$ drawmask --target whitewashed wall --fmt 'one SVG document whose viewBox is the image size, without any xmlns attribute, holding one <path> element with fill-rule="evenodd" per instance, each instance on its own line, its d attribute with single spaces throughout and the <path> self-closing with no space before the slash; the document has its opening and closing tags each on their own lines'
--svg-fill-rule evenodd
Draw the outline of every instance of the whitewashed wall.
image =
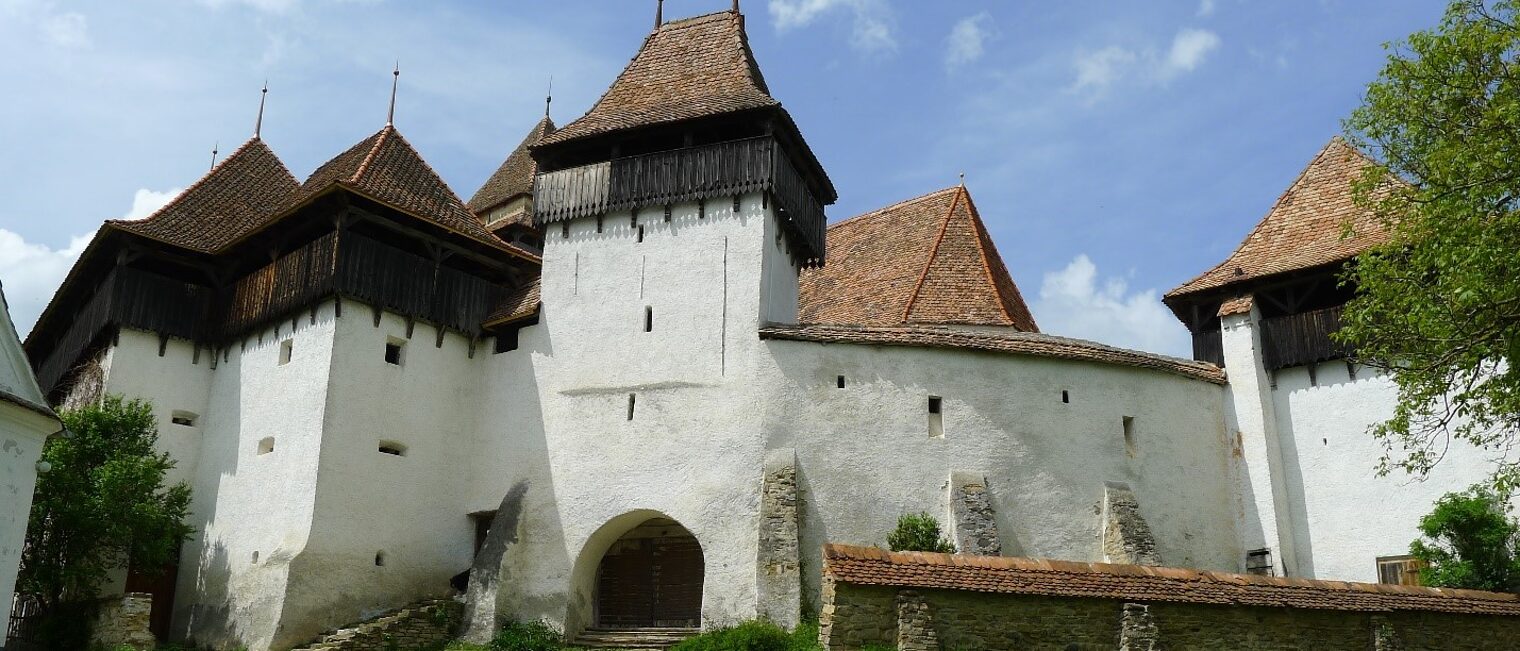
<svg viewBox="0 0 1520 651">
<path fill-rule="evenodd" d="M 1377 557 L 1408 555 L 1409 544 L 1418 537 L 1417 523 L 1443 494 L 1461 491 L 1484 479 L 1493 467 L 1486 453 L 1462 442 L 1454 442 L 1439 465 L 1422 481 L 1398 470 L 1383 478 L 1374 472 L 1384 449 L 1367 431 L 1370 426 L 1391 416 L 1397 398 L 1396 387 L 1389 378 L 1364 367 L 1357 368 L 1354 380 L 1344 361 L 1316 364 L 1312 382 L 1308 366 L 1278 370 L 1272 395 L 1286 466 L 1287 510 L 1292 514 L 1301 575 L 1312 578 L 1377 582 Z"/>
<path fill-rule="evenodd" d="M 13 595 L 36 479 L 36 464 L 39 459 L 47 436 L 59 428 L 58 423 L 40 414 L 7 401 L 0 401 L 0 610 L 8 617 Z M 5 643 L 0 638 L 0 648 Z"/>
<path fill-rule="evenodd" d="M 797 449 L 802 510 L 802 558 L 808 598 L 815 605 L 823 542 L 882 546 L 900 514 L 924 511 L 949 524 L 949 476 L 958 473 L 986 477 L 1004 554 L 1101 562 L 1099 514 L 1105 481 L 1127 482 L 1134 490 L 1165 564 L 1233 571 L 1239 569 L 1239 537 L 1234 529 L 1229 466 L 1230 446 L 1224 434 L 1223 387 L 1199 380 L 1130 367 L 983 352 L 775 341 L 767 346 L 775 362 L 765 378 L 766 435 L 771 447 Z M 928 396 L 943 398 L 943 439 L 929 436 Z M 1123 417 L 1132 417 L 1132 447 L 1124 439 Z"/>
</svg>

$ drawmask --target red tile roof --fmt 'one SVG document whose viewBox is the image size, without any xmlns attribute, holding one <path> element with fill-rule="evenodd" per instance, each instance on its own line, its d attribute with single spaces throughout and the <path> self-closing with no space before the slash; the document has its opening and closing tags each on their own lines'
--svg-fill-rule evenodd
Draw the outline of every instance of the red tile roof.
<svg viewBox="0 0 1520 651">
<path fill-rule="evenodd" d="M 287 211 L 334 187 L 342 187 L 390 206 L 398 210 L 479 242 L 537 262 L 538 257 L 502 241 L 490 232 L 393 126 L 387 126 L 319 167 L 290 199 Z"/>
<path fill-rule="evenodd" d="M 773 325 L 762 328 L 760 334 L 761 339 L 798 341 L 831 344 L 847 344 L 956 349 L 1036 356 L 1150 369 L 1219 384 L 1227 382 L 1224 371 L 1213 364 L 1112 347 L 1092 342 L 1037 333 L 1012 331 L 1000 332 L 969 331 L 944 327 L 911 326 L 907 327 L 853 327 L 815 324 L 797 326 Z"/>
<path fill-rule="evenodd" d="M 942 190 L 834 224 L 828 230 L 828 265 L 804 271 L 801 277 L 800 314 L 801 322 L 869 326 L 895 326 L 909 324 L 1007 326 L 1020 331 L 1038 332 L 1038 327 L 991 239 L 968 191 L 962 185 Z"/>
<path fill-rule="evenodd" d="M 748 44 L 741 14 L 727 11 L 666 23 L 652 32 L 623 72 L 587 114 L 543 139 L 543 144 L 556 144 L 621 130 L 781 105 L 771 95 Z"/>
<path fill-rule="evenodd" d="M 525 319 L 537 314 L 541 306 L 540 277 L 535 277 L 531 281 L 511 292 L 500 305 L 496 306 L 482 324 L 486 327 L 492 327 L 507 324 Z"/>
<path fill-rule="evenodd" d="M 1373 213 L 1356 205 L 1353 199 L 1352 184 L 1373 161 L 1336 136 L 1322 149 L 1229 258 L 1203 274 L 1167 293 L 1169 299 L 1243 283 L 1272 275 L 1307 269 L 1349 260 L 1368 248 L 1387 240 L 1386 231 Z M 1355 236 L 1348 239 L 1341 237 L 1346 224 L 1353 225 Z"/>
<path fill-rule="evenodd" d="M 1006 594 L 1171 603 L 1367 612 L 1418 611 L 1481 615 L 1520 616 L 1520 595 L 1404 586 L 1269 577 L 1173 568 L 1070 562 L 1038 559 L 921 553 L 891 553 L 880 549 L 829 544 L 824 547 L 824 573 L 840 583 Z"/>
<path fill-rule="evenodd" d="M 530 154 L 529 147 L 538 142 L 546 135 L 555 131 L 555 126 L 548 116 L 541 120 L 467 203 L 468 208 L 483 218 L 485 212 L 513 198 L 532 192 L 537 166 Z"/>
<path fill-rule="evenodd" d="M 205 253 L 214 253 L 273 220 L 300 184 L 260 138 L 253 138 L 245 143 L 199 180 L 149 217 L 141 220 L 111 220 L 106 222 L 112 227 L 173 245 Z"/>
</svg>

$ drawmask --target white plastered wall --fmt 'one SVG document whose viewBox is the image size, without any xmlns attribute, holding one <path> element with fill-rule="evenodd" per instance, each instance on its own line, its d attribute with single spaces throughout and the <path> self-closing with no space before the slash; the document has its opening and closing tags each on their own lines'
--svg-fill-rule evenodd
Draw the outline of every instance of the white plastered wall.
<svg viewBox="0 0 1520 651">
<path fill-rule="evenodd" d="M 34 411 L 6 401 L 0 401 L 0 607 L 8 618 L 37 477 L 36 468 L 47 436 L 59 428 L 58 423 Z M 5 642 L 0 638 L 0 649 Z"/>
</svg>

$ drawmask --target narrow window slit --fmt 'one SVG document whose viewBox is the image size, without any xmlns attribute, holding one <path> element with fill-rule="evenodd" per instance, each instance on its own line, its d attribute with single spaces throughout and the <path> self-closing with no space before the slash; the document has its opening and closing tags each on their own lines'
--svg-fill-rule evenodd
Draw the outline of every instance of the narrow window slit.
<svg viewBox="0 0 1520 651">
<path fill-rule="evenodd" d="M 1064 405 L 1070 403 L 1069 391 L 1063 390 L 1061 393 L 1061 399 Z"/>
<path fill-rule="evenodd" d="M 653 326 L 653 321 L 652 306 L 646 306 L 644 313 L 644 333 L 652 332 Z"/>
<path fill-rule="evenodd" d="M 629 394 L 627 406 L 627 420 L 630 421 L 634 420 L 636 400 L 636 394 Z"/>
<path fill-rule="evenodd" d="M 928 399 L 928 406 L 929 434 L 931 438 L 943 438 L 944 434 L 943 423 L 943 409 L 942 398 L 938 396 L 930 396 Z"/>
<path fill-rule="evenodd" d="M 845 388 L 846 384 L 846 380 L 844 375 L 838 375 L 836 379 L 836 384 L 837 388 L 841 389 Z"/>
</svg>

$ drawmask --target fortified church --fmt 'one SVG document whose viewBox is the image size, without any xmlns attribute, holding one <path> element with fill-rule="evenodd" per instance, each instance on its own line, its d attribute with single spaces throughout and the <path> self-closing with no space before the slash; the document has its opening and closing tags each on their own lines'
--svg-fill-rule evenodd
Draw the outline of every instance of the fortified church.
<svg viewBox="0 0 1520 651">
<path fill-rule="evenodd" d="M 217 647 L 288 650 L 329 629 L 462 587 L 472 633 L 488 630 L 496 618 L 546 619 L 574 638 L 618 628 L 715 626 L 763 616 L 789 626 L 818 609 L 823 543 L 880 544 L 904 512 L 935 514 L 963 553 L 1174 566 L 1308 578 L 1408 582 L 1407 546 L 1431 501 L 1482 476 L 1478 454 L 1456 449 L 1427 483 L 1373 477 L 1379 450 L 1364 429 L 1389 415 L 1395 388 L 1330 341 L 1348 293 L 1333 280 L 1341 265 L 1380 237 L 1376 224 L 1351 203 L 1350 182 L 1369 161 L 1339 139 L 1327 144 L 1229 259 L 1166 295 L 1166 303 L 1194 334 L 1196 360 L 1179 359 L 1042 333 L 991 239 L 970 190 L 953 186 L 827 225 L 837 191 L 797 125 L 768 88 L 736 10 L 660 24 L 591 110 L 565 126 L 540 121 L 468 202 L 456 195 L 390 123 L 299 180 L 257 135 L 151 218 L 104 223 L 24 344 L 50 403 L 67 407 L 113 393 L 154 402 L 162 446 L 178 463 L 170 479 L 192 485 L 194 535 L 166 575 L 124 569 L 115 589 L 152 591 L 158 633 Z M 1349 219 L 1359 237 L 1340 238 Z"/>
</svg>

